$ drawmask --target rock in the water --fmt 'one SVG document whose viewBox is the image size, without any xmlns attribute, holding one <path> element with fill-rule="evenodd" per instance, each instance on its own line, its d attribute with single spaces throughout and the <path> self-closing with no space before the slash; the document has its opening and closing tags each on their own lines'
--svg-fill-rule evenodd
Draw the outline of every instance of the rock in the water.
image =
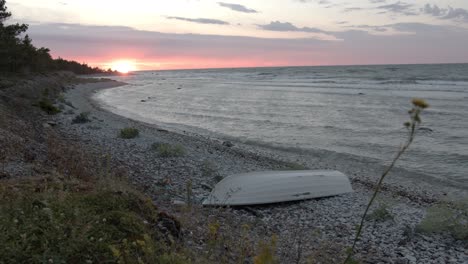
<svg viewBox="0 0 468 264">
<path fill-rule="evenodd" d="M 434 131 L 430 128 L 425 127 L 421 127 L 417 130 L 422 131 L 428 132 L 432 132 Z"/>
</svg>

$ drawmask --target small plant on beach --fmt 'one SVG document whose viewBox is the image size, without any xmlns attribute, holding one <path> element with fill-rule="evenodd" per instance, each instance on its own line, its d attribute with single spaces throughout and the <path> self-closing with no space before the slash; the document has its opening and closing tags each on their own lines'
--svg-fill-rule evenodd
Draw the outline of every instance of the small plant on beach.
<svg viewBox="0 0 468 264">
<path fill-rule="evenodd" d="M 467 201 L 459 202 L 455 204 L 451 205 L 441 203 L 432 207 L 427 210 L 425 218 L 422 221 L 416 228 L 416 231 L 422 233 L 450 233 L 454 238 L 468 242 L 468 199 Z"/>
<path fill-rule="evenodd" d="M 60 113 L 61 111 L 60 109 L 53 105 L 53 104 L 50 100 L 46 99 L 43 99 L 38 102 L 38 106 L 41 107 L 39 108 L 45 112 L 50 115 L 54 115 Z"/>
<path fill-rule="evenodd" d="M 274 235 L 271 240 L 270 243 L 262 242 L 260 243 L 259 247 L 259 251 L 258 255 L 254 257 L 254 264 L 274 264 L 279 263 L 275 255 L 276 245 L 277 241 L 277 237 Z"/>
<path fill-rule="evenodd" d="M 120 138 L 127 139 L 131 139 L 135 138 L 139 136 L 139 130 L 135 128 L 129 127 L 121 129 L 119 134 Z"/>
<path fill-rule="evenodd" d="M 160 157 L 179 157 L 185 155 L 185 150 L 182 145 L 176 144 L 177 145 L 172 145 L 165 143 L 155 143 L 153 144 L 152 144 L 151 148 L 157 152 Z"/>
<path fill-rule="evenodd" d="M 215 177 L 219 175 L 218 170 L 215 164 L 215 163 L 212 162 L 208 160 L 206 160 L 202 163 L 201 168 L 201 172 L 203 177 L 206 178 L 211 178 L 215 179 Z"/>
<path fill-rule="evenodd" d="M 307 170 L 308 168 L 304 165 L 300 163 L 294 162 L 287 162 L 286 164 L 286 168 L 284 169 L 289 170 Z"/>
<path fill-rule="evenodd" d="M 89 112 L 83 112 L 75 116 L 75 117 L 72 121 L 73 124 L 81 124 L 91 122 L 91 120 L 89 118 Z"/>
<path fill-rule="evenodd" d="M 57 97 L 57 101 L 64 104 L 66 101 L 66 100 L 63 93 L 60 93 Z"/>
<path fill-rule="evenodd" d="M 383 222 L 389 220 L 393 220 L 393 216 L 391 212 L 388 204 L 381 202 L 378 207 L 373 210 L 372 213 L 368 214 L 366 220 L 373 220 L 379 222 Z"/>
<path fill-rule="evenodd" d="M 404 125 L 408 131 L 408 135 L 406 141 L 400 149 L 392 161 L 390 165 L 383 173 L 378 181 L 373 194 L 366 208 L 362 217 L 359 225 L 352 245 L 348 252 L 347 258 L 345 259 L 344 263 L 347 264 L 352 262 L 355 249 L 357 243 L 364 227 L 365 222 L 367 215 L 381 188 L 384 180 L 399 159 L 403 155 L 413 142 L 418 128 L 421 123 L 421 112 L 429 106 L 423 99 L 418 99 L 416 98 L 412 100 L 413 107 L 409 112 L 410 120 L 404 123 Z"/>
</svg>

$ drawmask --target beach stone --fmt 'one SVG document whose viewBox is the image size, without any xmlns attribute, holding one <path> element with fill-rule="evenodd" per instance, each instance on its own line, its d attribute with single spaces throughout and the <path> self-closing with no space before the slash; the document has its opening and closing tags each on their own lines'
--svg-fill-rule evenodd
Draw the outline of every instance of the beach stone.
<svg viewBox="0 0 468 264">
<path fill-rule="evenodd" d="M 204 189 L 210 191 L 214 188 L 213 187 L 205 183 L 201 183 L 200 186 Z"/>
<path fill-rule="evenodd" d="M 229 141 L 225 141 L 222 143 L 224 144 L 222 145 L 230 148 L 234 146 L 235 145 L 231 142 Z"/>
<path fill-rule="evenodd" d="M 234 146 L 233 142 L 193 135 L 191 131 L 187 131 L 187 135 L 140 124 L 118 116 L 94 109 L 85 101 L 79 101 L 86 88 L 68 92 L 75 96 L 66 97 L 81 111 L 87 111 L 100 118 L 102 129 L 98 130 L 86 129 L 86 127 L 60 125 L 59 129 L 85 143 L 89 147 L 97 150 L 106 149 L 125 169 L 123 175 L 127 176 L 139 186 L 143 185 L 160 209 L 176 215 L 182 206 L 187 204 L 184 200 L 189 179 L 193 185 L 192 195 L 195 208 L 210 192 L 209 184 L 217 182 L 228 175 L 250 171 L 279 169 L 278 154 L 236 142 L 236 151 L 231 151 L 226 148 Z M 374 174 L 373 170 L 360 166 L 353 166 L 352 162 L 335 165 L 330 159 L 340 158 L 319 155 L 308 157 L 302 154 L 294 154 L 290 159 L 314 169 L 332 168 L 342 170 L 351 176 L 354 193 L 336 197 L 260 207 L 250 207 L 246 210 L 237 209 L 230 211 L 204 208 L 197 213 L 219 222 L 227 228 L 234 219 L 234 225 L 242 224 L 249 220 L 252 229 L 248 236 L 255 242 L 271 238 L 268 232 L 278 234 L 278 249 L 281 254 L 288 253 L 288 243 L 299 230 L 311 230 L 305 236 L 311 236 L 303 241 L 304 252 L 312 250 L 320 243 L 347 244 L 353 238 L 357 224 L 368 201 L 374 186 L 374 181 L 370 174 Z M 375 222 L 366 226 L 362 241 L 358 244 L 368 256 L 363 256 L 363 263 L 447 263 L 453 259 L 458 263 L 468 263 L 466 258 L 468 253 L 463 246 L 444 236 L 414 234 L 412 229 L 423 219 L 431 193 L 425 193 L 429 197 L 426 201 L 411 194 L 417 191 L 417 187 L 396 187 L 392 185 L 386 185 L 386 190 L 381 193 L 383 199 L 395 200 L 396 205 L 392 210 L 396 221 L 382 224 Z M 183 145 L 187 152 L 184 157 L 162 159 L 154 152 L 148 151 L 148 147 L 155 142 L 161 142 Z M 196 248 L 200 242 L 200 250 L 206 250 L 206 241 L 201 238 L 207 227 L 184 226 L 184 235 L 190 236 L 186 243 Z M 108 135 L 115 135 L 120 128 L 134 125 L 146 135 L 129 142 Z M 203 175 L 199 166 L 205 160 L 209 160 L 216 164 L 217 173 L 213 175 Z M 162 223 L 157 223 L 167 232 L 172 231 L 177 234 L 177 224 L 168 218 Z M 69 124 L 68 118 L 63 114 L 57 116 L 62 124 Z M 280 263 L 293 263 L 288 259 L 281 259 Z M 410 226 L 409 230 L 404 234 L 406 224 Z M 321 235 L 312 235 L 312 231 Z M 190 220 L 197 221 L 195 216 Z M 453 252 L 445 249 L 453 248 Z"/>
<path fill-rule="evenodd" d="M 186 202 L 179 200 L 173 200 L 172 204 L 174 205 L 183 206 L 181 205 L 186 205 Z"/>
</svg>

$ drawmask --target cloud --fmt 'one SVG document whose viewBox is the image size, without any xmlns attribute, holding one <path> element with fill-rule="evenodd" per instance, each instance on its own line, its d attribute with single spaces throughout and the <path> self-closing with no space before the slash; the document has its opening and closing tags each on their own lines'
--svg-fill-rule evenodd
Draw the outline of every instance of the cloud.
<svg viewBox="0 0 468 264">
<path fill-rule="evenodd" d="M 351 8 L 346 8 L 342 11 L 345 12 L 359 11 L 364 9 L 365 8 L 355 7 L 349 7 Z"/>
<path fill-rule="evenodd" d="M 468 22 L 468 10 L 461 8 L 454 8 L 450 7 L 446 8 L 440 8 L 440 7 L 436 5 L 427 4 L 421 9 L 422 13 L 426 14 L 443 19 L 455 20 L 457 21 Z"/>
<path fill-rule="evenodd" d="M 450 6 L 445 16 L 441 18 L 446 19 L 451 19 L 460 20 L 466 22 L 468 22 L 468 10 L 460 8 L 451 8 Z"/>
<path fill-rule="evenodd" d="M 355 25 L 351 26 L 347 26 L 350 28 L 354 28 L 367 29 L 379 32 L 384 32 L 388 31 L 388 27 L 386 26 L 379 26 L 363 25 Z"/>
<path fill-rule="evenodd" d="M 300 28 L 296 26 L 289 22 L 272 21 L 268 24 L 262 25 L 258 25 L 258 27 L 264 30 L 274 31 L 287 32 L 299 32 L 318 33 L 327 33 L 327 32 L 320 29 L 315 28 L 305 27 Z"/>
<path fill-rule="evenodd" d="M 234 11 L 235 11 L 246 13 L 258 13 L 258 11 L 251 9 L 239 4 L 226 3 L 222 2 L 218 2 L 218 3 L 220 6 L 228 8 Z"/>
<path fill-rule="evenodd" d="M 196 19 L 190 18 L 181 17 L 173 16 L 168 16 L 167 19 L 172 19 L 190 22 L 194 23 L 205 24 L 211 24 L 224 25 L 228 25 L 231 23 L 228 23 L 228 22 L 216 19 L 200 18 L 194 18 Z"/>
<path fill-rule="evenodd" d="M 349 30 L 341 32 L 333 32 L 343 41 L 331 41 L 308 38 L 286 39 L 192 34 L 174 34 L 137 30 L 129 27 L 99 26 L 72 24 L 45 24 L 31 23 L 29 33 L 35 45 L 49 47 L 53 55 L 90 63 L 97 66 L 109 61 L 124 58 L 145 62 L 144 69 L 167 68 L 243 67 L 252 66 L 364 64 L 434 63 L 444 63 L 467 62 L 468 30 L 460 27 L 435 25 L 416 23 L 403 23 L 380 26 L 403 32 L 410 32 L 414 34 L 382 35 L 373 35 L 364 30 Z"/>
<path fill-rule="evenodd" d="M 398 1 L 398 2 L 392 4 L 382 5 L 377 7 L 377 9 L 379 9 L 383 10 L 387 12 L 404 14 L 405 15 L 417 15 L 416 13 L 412 11 L 412 9 L 413 5 L 411 4 L 406 3 Z"/>
<path fill-rule="evenodd" d="M 374 4 L 379 3 L 384 3 L 387 1 L 385 0 L 370 0 L 370 2 Z"/>
<path fill-rule="evenodd" d="M 442 9 L 437 6 L 438 5 L 431 6 L 430 4 L 426 4 L 422 10 L 423 13 L 428 14 L 434 16 L 440 16 L 446 13 L 447 10 L 446 9 Z"/>
</svg>

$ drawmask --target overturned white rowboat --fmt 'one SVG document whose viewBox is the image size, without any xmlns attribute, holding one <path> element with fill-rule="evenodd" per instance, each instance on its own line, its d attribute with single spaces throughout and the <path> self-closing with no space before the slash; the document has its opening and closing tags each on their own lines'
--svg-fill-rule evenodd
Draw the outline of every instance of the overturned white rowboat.
<svg viewBox="0 0 468 264">
<path fill-rule="evenodd" d="M 316 198 L 333 196 L 353 192 L 350 182 L 347 176 L 338 171 L 322 170 L 302 170 L 298 171 L 274 171 L 256 172 L 233 175 L 225 178 L 217 184 L 208 197 L 204 200 L 203 205 L 211 205 L 222 206 L 227 205 L 234 206 L 264 204 L 302 200 Z"/>
</svg>

